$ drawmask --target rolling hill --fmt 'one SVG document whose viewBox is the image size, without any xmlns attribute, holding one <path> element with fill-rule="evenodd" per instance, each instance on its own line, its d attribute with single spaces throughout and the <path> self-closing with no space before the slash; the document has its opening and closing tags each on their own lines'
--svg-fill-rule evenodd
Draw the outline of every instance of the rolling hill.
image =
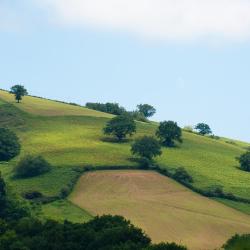
<svg viewBox="0 0 250 250">
<path fill-rule="evenodd" d="M 0 169 L 4 177 L 17 193 L 22 194 L 31 190 L 39 191 L 46 196 L 58 196 L 62 188 L 72 184 L 79 176 L 79 168 L 93 166 L 101 169 L 108 166 L 124 167 L 125 166 L 136 167 L 136 161 L 131 161 L 130 146 L 131 140 L 124 143 L 112 143 L 105 138 L 102 133 L 102 128 L 112 115 L 88 109 L 82 107 L 59 102 L 28 96 L 19 104 L 15 103 L 13 96 L 5 91 L 0 91 L 0 125 L 12 128 L 18 135 L 22 144 L 22 151 L 20 156 L 7 163 L 0 163 Z M 193 186 L 205 190 L 214 186 L 223 186 L 224 190 L 242 198 L 250 199 L 250 174 L 238 169 L 235 157 L 240 155 L 250 144 L 227 139 L 226 138 L 214 139 L 183 131 L 183 144 L 173 149 L 164 149 L 162 156 L 157 158 L 157 163 L 163 168 L 170 168 L 184 167 L 194 179 Z M 19 158 L 27 154 L 38 154 L 44 156 L 54 167 L 50 173 L 37 177 L 26 179 L 14 179 L 12 170 Z M 62 200 L 47 204 L 42 207 L 43 216 L 60 220 L 67 219 L 75 221 L 85 221 L 92 217 L 87 208 L 81 205 L 86 211 L 72 204 L 70 200 Z M 137 122 L 137 133 L 134 137 L 146 134 L 149 135 L 153 134 L 158 124 Z M 250 214 L 250 206 L 246 204 L 224 200 L 219 201 Z M 212 203 L 227 209 L 218 202 L 213 201 Z M 156 191 L 151 190 L 151 196 Z M 241 214 L 235 216 L 243 216 L 247 216 Z M 143 189 L 143 185 L 139 188 Z"/>
</svg>

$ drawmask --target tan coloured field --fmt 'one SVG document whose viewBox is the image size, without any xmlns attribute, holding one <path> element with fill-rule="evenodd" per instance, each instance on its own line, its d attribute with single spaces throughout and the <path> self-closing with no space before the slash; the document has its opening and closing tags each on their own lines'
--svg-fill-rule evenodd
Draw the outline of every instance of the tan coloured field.
<svg viewBox="0 0 250 250">
<path fill-rule="evenodd" d="M 176 182 L 157 173 L 149 171 L 122 171 L 103 171 L 93 172 L 83 175 L 79 181 L 69 199 L 77 205 L 85 209 L 94 215 L 109 214 L 115 214 L 122 215 L 129 219 L 136 225 L 144 229 L 147 234 L 150 235 L 154 242 L 167 241 L 172 242 L 172 241 L 186 245 L 192 250 L 210 250 L 221 247 L 224 242 L 230 237 L 236 233 L 241 233 L 250 232 L 250 216 L 237 211 L 217 202 L 194 193 Z"/>
</svg>

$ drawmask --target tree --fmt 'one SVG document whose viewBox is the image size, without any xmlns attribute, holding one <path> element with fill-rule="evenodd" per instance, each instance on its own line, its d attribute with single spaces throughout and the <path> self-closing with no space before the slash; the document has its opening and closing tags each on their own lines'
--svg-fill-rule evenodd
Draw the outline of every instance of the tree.
<svg viewBox="0 0 250 250">
<path fill-rule="evenodd" d="M 154 137 L 149 136 L 145 136 L 135 140 L 135 141 L 131 147 L 131 151 L 133 155 L 138 155 L 151 161 L 153 157 L 155 157 L 162 154 L 161 147 L 159 143 Z"/>
<path fill-rule="evenodd" d="M 15 98 L 19 104 L 20 100 L 21 101 L 23 96 L 28 95 L 28 93 L 26 89 L 25 90 L 24 86 L 20 85 L 15 85 L 11 87 L 10 93 L 14 94 L 15 96 Z"/>
<path fill-rule="evenodd" d="M 242 170 L 250 172 L 250 151 L 247 152 L 243 154 L 239 157 L 235 158 L 239 161 L 240 165 L 240 169 L 242 169 Z"/>
<path fill-rule="evenodd" d="M 198 123 L 195 127 L 196 130 L 198 130 L 199 134 L 203 135 L 203 136 L 207 134 L 211 134 L 212 132 L 209 126 L 210 125 L 208 125 L 204 123 Z"/>
<path fill-rule="evenodd" d="M 162 121 L 164 122 L 160 122 L 160 124 L 156 132 L 156 135 L 160 140 L 162 144 L 168 147 L 172 147 L 175 145 L 175 141 L 182 143 L 182 131 L 180 127 L 178 126 L 176 122 L 170 121 Z"/>
<path fill-rule="evenodd" d="M 40 175 L 50 171 L 51 169 L 51 165 L 41 156 L 34 156 L 28 155 L 21 159 L 17 165 L 14 170 L 17 177 L 31 177 Z"/>
<path fill-rule="evenodd" d="M 113 135 L 120 141 L 125 138 L 126 138 L 127 135 L 133 136 L 131 135 L 136 132 L 136 125 L 135 121 L 129 116 L 124 114 L 123 115 L 117 116 L 113 118 L 109 121 L 107 123 L 103 130 L 104 134 L 109 135 Z"/>
<path fill-rule="evenodd" d="M 139 104 L 141 105 L 137 105 L 138 111 L 143 114 L 146 118 L 153 116 L 156 112 L 156 109 L 152 106 L 148 104 Z"/>
<path fill-rule="evenodd" d="M 0 161 L 7 161 L 13 158 L 19 154 L 20 152 L 21 144 L 20 146 L 19 140 L 15 133 L 6 128 L 0 128 Z"/>
<path fill-rule="evenodd" d="M 240 235 L 236 234 L 225 243 L 223 247 L 224 250 L 246 250 L 250 249 L 250 234 L 246 234 Z"/>
</svg>

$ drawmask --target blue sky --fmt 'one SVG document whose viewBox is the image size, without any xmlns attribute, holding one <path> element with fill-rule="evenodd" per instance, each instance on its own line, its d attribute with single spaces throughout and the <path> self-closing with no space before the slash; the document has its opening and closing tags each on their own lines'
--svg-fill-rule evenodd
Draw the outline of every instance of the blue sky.
<svg viewBox="0 0 250 250">
<path fill-rule="evenodd" d="M 8 89 L 14 84 L 22 84 L 26 86 L 30 94 L 79 103 L 83 104 L 88 101 L 107 102 L 118 102 L 123 106 L 131 110 L 141 103 L 149 103 L 158 108 L 154 120 L 175 120 L 182 126 L 195 124 L 199 122 L 207 122 L 216 134 L 250 141 L 250 114 L 249 110 L 250 74 L 250 2 L 242 0 L 205 0 L 201 1 L 193 0 L 146 0 L 105 0 L 105 7 L 100 0 L 44 0 L 43 4 L 36 0 L 10 1 L 2 0 L 0 4 L 0 87 Z"/>
</svg>

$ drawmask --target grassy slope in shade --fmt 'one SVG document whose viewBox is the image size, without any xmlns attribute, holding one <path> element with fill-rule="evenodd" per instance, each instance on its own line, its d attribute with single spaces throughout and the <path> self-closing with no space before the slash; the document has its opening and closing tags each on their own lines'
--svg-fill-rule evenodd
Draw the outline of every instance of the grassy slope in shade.
<svg viewBox="0 0 250 250">
<path fill-rule="evenodd" d="M 42 208 L 42 216 L 48 219 L 51 219 L 59 221 L 69 220 L 76 223 L 81 223 L 86 222 L 92 218 L 92 216 L 88 213 L 80 208 L 74 205 L 69 201 L 65 200 L 60 200 L 44 205 Z"/>
<path fill-rule="evenodd" d="M 74 191 L 70 196 L 70 200 L 74 203 L 95 215 L 107 214 L 107 213 L 123 215 L 137 225 L 145 230 L 152 238 L 154 242 L 167 241 L 172 241 L 184 244 L 193 250 L 203 250 L 219 248 L 229 238 L 236 233 L 245 233 L 250 231 L 250 216 L 246 215 L 217 202 L 194 193 L 181 185 L 166 177 L 162 176 L 157 173 L 148 171 L 99 171 L 86 174 L 81 177 Z"/>
<path fill-rule="evenodd" d="M 1 170 L 8 181 L 20 194 L 28 190 L 36 190 L 48 195 L 58 195 L 61 189 L 76 177 L 75 167 L 83 167 L 87 165 L 101 166 L 108 165 L 118 166 L 125 165 L 134 165 L 135 163 L 130 160 L 131 156 L 130 151 L 130 142 L 120 144 L 107 142 L 103 140 L 102 129 L 111 115 L 79 107 L 32 97 L 24 97 L 23 102 L 19 104 L 15 103 L 13 95 L 0 90 L 0 100 L 8 103 L 8 113 L 14 114 L 7 117 L 7 122 L 3 115 L 6 115 L 7 105 L 0 101 L 0 124 L 6 124 L 13 127 L 20 138 L 23 145 L 21 155 L 7 164 L 1 164 Z M 181 166 L 185 167 L 192 175 L 194 179 L 194 185 L 200 188 L 205 188 L 215 185 L 222 185 L 227 192 L 231 192 L 238 196 L 250 199 L 250 174 L 242 171 L 237 168 L 237 164 L 235 157 L 240 155 L 249 144 L 236 141 L 235 145 L 224 142 L 228 139 L 216 140 L 190 133 L 184 132 L 183 135 L 184 142 L 179 148 L 163 150 L 163 155 L 156 160 L 163 166 L 175 168 Z M 39 177 L 27 179 L 12 179 L 12 169 L 18 159 L 22 156 L 29 153 L 34 154 L 40 154 L 55 166 L 52 172 Z M 156 127 L 155 123 L 138 123 L 138 129 L 137 136 L 145 134 L 154 134 Z"/>
</svg>

